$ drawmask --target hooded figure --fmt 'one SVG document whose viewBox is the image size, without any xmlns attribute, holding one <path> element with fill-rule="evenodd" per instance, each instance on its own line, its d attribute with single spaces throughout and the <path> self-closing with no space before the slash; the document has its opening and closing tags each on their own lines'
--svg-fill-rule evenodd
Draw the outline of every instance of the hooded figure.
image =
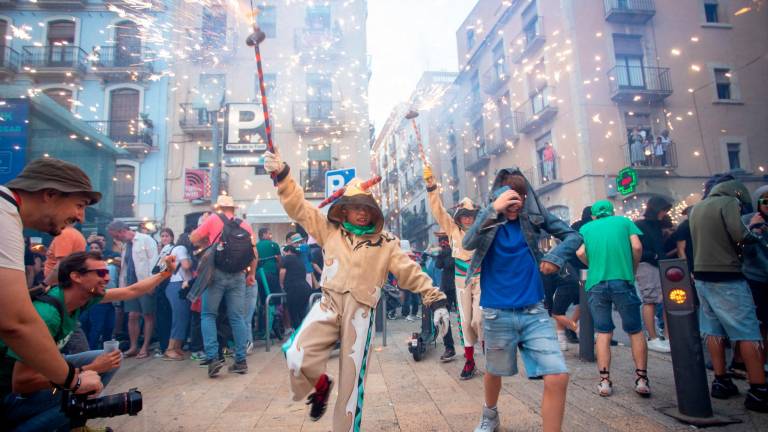
<svg viewBox="0 0 768 432">
<path fill-rule="evenodd" d="M 465 365 L 460 374 L 461 379 L 470 379 L 475 375 L 476 371 L 474 356 L 474 346 L 481 338 L 481 313 L 479 305 L 480 291 L 479 277 L 468 279 L 467 274 L 473 253 L 463 248 L 462 243 L 467 230 L 475 220 L 480 209 L 468 197 L 460 200 L 452 218 L 443 205 L 437 185 L 432 176 L 431 168 L 427 165 L 424 169 L 424 177 L 427 187 L 429 207 L 440 228 L 448 236 L 454 262 L 454 283 L 456 290 L 456 297 L 459 314 L 458 320 L 459 337 L 464 347 Z"/>
<path fill-rule="evenodd" d="M 745 277 L 752 287 L 752 282 L 759 282 L 763 284 L 761 289 L 767 302 L 768 300 L 768 247 L 764 244 L 758 242 L 745 245 L 743 252 L 743 264 L 742 268 Z M 768 185 L 764 185 L 754 192 L 754 206 L 755 212 L 746 214 L 742 218 L 743 223 L 749 227 L 754 224 L 750 223 L 755 216 L 759 213 L 763 220 L 762 225 L 756 224 L 757 226 L 752 227 L 754 231 L 760 231 L 762 235 L 768 233 L 768 228 L 765 223 L 768 219 L 768 189 Z M 768 325 L 768 322 L 764 322 L 763 325 Z M 762 199 L 765 204 L 760 204 Z M 767 321 L 768 321 L 768 315 L 766 315 Z M 753 289 L 753 293 L 757 290 Z"/>
<path fill-rule="evenodd" d="M 519 350 L 529 377 L 543 377 L 546 394 L 557 395 L 557 400 L 549 400 L 542 406 L 543 430 L 560 430 L 565 407 L 564 401 L 568 381 L 567 368 L 558 344 L 554 327 L 543 304 L 544 295 L 541 274 L 552 274 L 563 268 L 581 244 L 581 237 L 564 222 L 547 211 L 520 169 L 501 169 L 494 182 L 491 194 L 495 200 L 479 213 L 475 222 L 464 237 L 463 247 L 474 252 L 469 272 L 471 278 L 482 269 L 480 305 L 482 309 L 487 372 L 484 378 L 486 400 L 480 430 L 494 430 L 500 426 L 499 415 L 495 407 L 498 396 L 493 389 L 501 389 L 501 376 L 511 376 L 517 373 L 517 354 Z M 539 239 L 545 233 L 562 241 L 545 256 L 539 248 Z"/>
<path fill-rule="evenodd" d="M 361 422 L 366 366 L 371 354 L 370 345 L 374 335 L 373 327 L 375 310 L 388 275 L 392 273 L 402 288 L 421 295 L 425 305 L 433 309 L 435 325 L 442 330 L 447 328 L 449 320 L 445 305 L 445 295 L 432 285 L 431 279 L 402 251 L 397 237 L 383 230 L 383 215 L 371 192 L 362 188 L 360 180 L 354 179 L 347 186 L 343 195 L 329 208 L 327 217 L 316 207 L 305 199 L 303 191 L 290 174 L 290 168 L 280 160 L 279 155 L 266 152 L 265 157 L 265 169 L 271 173 L 276 173 L 277 193 L 287 214 L 307 231 L 324 250 L 324 264 L 320 282 L 322 293 L 322 299 L 313 305 L 301 324 L 283 346 L 289 371 L 290 385 L 293 399 L 297 401 L 308 396 L 311 420 L 317 420 L 324 414 L 334 381 L 325 373 L 327 360 L 337 341 L 341 342 L 339 360 L 338 393 L 333 418 L 333 431 L 359 431 Z"/>
</svg>

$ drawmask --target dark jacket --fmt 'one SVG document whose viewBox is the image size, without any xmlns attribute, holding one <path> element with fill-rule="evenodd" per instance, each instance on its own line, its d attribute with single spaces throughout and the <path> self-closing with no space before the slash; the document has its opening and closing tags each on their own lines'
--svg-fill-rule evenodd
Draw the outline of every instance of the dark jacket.
<svg viewBox="0 0 768 432">
<path fill-rule="evenodd" d="M 662 221 L 657 219 L 658 213 L 666 208 L 670 208 L 672 203 L 661 197 L 655 196 L 650 198 L 647 204 L 644 219 L 635 222 L 636 226 L 644 233 L 640 237 L 643 248 L 641 261 L 652 265 L 658 268 L 658 260 L 665 258 L 666 251 L 662 228 Z"/>
<path fill-rule="evenodd" d="M 574 256 L 575 252 L 583 242 L 581 236 L 564 222 L 548 212 L 545 206 L 541 204 L 530 184 L 526 179 L 528 190 L 527 196 L 519 218 L 525 240 L 536 262 L 545 261 L 551 262 L 562 269 L 567 261 Z M 475 222 L 463 239 L 463 247 L 468 250 L 475 250 L 467 276 L 467 280 L 473 276 L 480 268 L 483 259 L 493 243 L 498 227 L 507 222 L 506 216 L 496 212 L 491 204 L 484 208 L 479 214 Z M 543 232 L 560 239 L 561 243 L 544 256 L 539 247 L 539 242 Z M 492 186 L 492 192 L 499 188 L 504 175 L 515 173 L 524 176 L 518 168 L 500 169 Z"/>
<path fill-rule="evenodd" d="M 743 273 L 746 278 L 755 281 L 764 282 L 768 282 L 768 247 L 763 240 L 763 243 L 757 242 L 745 244 L 743 252 Z M 759 198 L 768 192 L 768 184 L 757 189 L 754 194 L 754 207 L 758 212 L 760 207 L 757 201 Z M 749 225 L 751 220 L 755 213 L 753 212 L 743 216 L 742 221 L 745 225 Z M 768 226 L 763 225 L 762 230 L 762 237 L 768 236 Z M 768 221 L 768 215 L 763 214 L 763 218 Z"/>
<path fill-rule="evenodd" d="M 441 251 L 437 257 L 436 266 L 442 270 L 440 286 L 442 292 L 450 292 L 455 290 L 455 264 L 451 249 L 449 248 L 442 248 Z"/>
<path fill-rule="evenodd" d="M 750 232 L 741 218 L 740 209 L 742 204 L 747 203 L 751 205 L 750 194 L 744 185 L 736 179 L 715 185 L 708 197 L 697 204 L 692 210 L 689 218 L 694 251 L 695 272 L 741 273 L 742 265 L 739 255 L 739 249 L 741 245 L 760 241 L 765 246 L 765 233 L 761 239 Z"/>
</svg>

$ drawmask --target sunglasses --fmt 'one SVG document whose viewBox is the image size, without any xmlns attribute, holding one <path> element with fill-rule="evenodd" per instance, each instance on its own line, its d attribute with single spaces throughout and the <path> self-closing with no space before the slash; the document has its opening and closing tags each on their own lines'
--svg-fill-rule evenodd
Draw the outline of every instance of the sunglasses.
<svg viewBox="0 0 768 432">
<path fill-rule="evenodd" d="M 761 205 L 768 205 L 768 198 L 761 198 L 758 200 L 758 204 Z"/>
<path fill-rule="evenodd" d="M 87 273 L 92 272 L 96 273 L 99 277 L 103 278 L 110 274 L 108 269 L 88 269 L 86 270 L 81 270 L 80 273 L 83 274 Z"/>
</svg>

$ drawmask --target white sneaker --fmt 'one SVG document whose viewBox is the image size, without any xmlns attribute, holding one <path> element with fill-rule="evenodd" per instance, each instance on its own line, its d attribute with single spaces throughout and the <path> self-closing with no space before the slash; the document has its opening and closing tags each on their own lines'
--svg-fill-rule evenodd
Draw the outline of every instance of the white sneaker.
<svg viewBox="0 0 768 432">
<path fill-rule="evenodd" d="M 671 349 L 668 341 L 663 340 L 656 338 L 648 341 L 647 345 L 648 349 L 656 352 L 665 353 L 670 353 Z"/>
<path fill-rule="evenodd" d="M 495 432 L 499 428 L 500 424 L 499 416 L 497 410 L 488 408 L 484 406 L 480 423 L 475 429 L 474 432 Z"/>
<path fill-rule="evenodd" d="M 612 382 L 606 376 L 605 378 L 601 377 L 601 379 L 598 385 L 598 394 L 603 397 L 607 397 L 611 395 L 612 393 Z"/>
<path fill-rule="evenodd" d="M 418 319 L 417 315 L 411 314 L 406 317 L 406 320 L 411 321 L 417 321 Z"/>
</svg>

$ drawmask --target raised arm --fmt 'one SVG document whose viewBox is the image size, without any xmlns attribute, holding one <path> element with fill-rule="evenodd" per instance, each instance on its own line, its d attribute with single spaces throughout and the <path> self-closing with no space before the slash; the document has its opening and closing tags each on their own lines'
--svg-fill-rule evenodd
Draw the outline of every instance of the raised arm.
<svg viewBox="0 0 768 432">
<path fill-rule="evenodd" d="M 457 228 L 451 216 L 445 208 L 441 200 L 440 193 L 432 175 L 431 167 L 427 165 L 424 168 L 424 176 L 427 187 L 429 208 L 433 216 L 442 230 L 450 235 L 452 230 Z"/>
<path fill-rule="evenodd" d="M 107 303 L 134 299 L 151 291 L 163 281 L 171 276 L 175 271 L 175 257 L 171 255 L 164 258 L 167 265 L 166 270 L 139 281 L 132 285 L 122 288 L 112 288 L 107 291 L 100 303 Z"/>
<path fill-rule="evenodd" d="M 433 286 L 432 281 L 426 273 L 422 271 L 420 266 L 406 255 L 402 250 L 398 249 L 391 255 L 388 271 L 394 275 L 398 282 L 400 288 L 416 293 L 421 295 L 425 304 L 433 310 L 443 306 L 446 300 L 446 295 L 437 288 Z"/>
</svg>

